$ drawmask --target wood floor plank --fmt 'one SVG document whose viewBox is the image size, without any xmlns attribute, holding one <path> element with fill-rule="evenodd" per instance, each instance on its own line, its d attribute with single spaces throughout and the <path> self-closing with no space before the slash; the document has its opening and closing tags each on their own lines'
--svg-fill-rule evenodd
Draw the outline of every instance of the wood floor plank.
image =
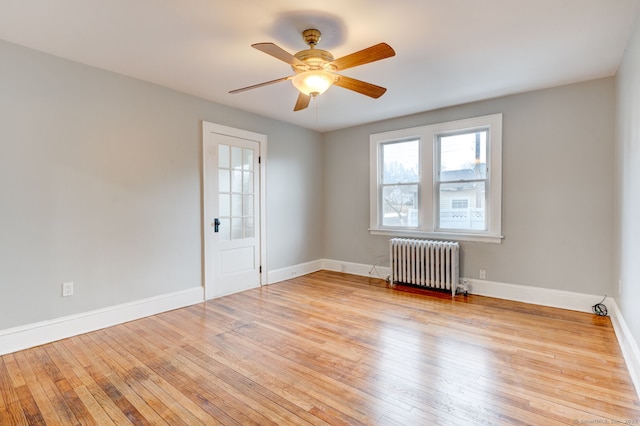
<svg viewBox="0 0 640 426">
<path fill-rule="evenodd" d="M 161 425 L 168 425 L 169 423 L 158 414 L 150 404 L 155 404 L 159 402 L 155 400 L 146 401 L 133 389 L 129 385 L 121 374 L 117 362 L 109 356 L 110 350 L 106 345 L 99 344 L 99 336 L 95 332 L 91 336 L 87 335 L 78 336 L 86 350 L 98 355 L 90 370 L 93 377 L 98 379 L 96 381 L 123 412 L 127 417 L 131 421 L 135 424 L 145 424 L 149 423 Z"/>
<path fill-rule="evenodd" d="M 240 424 L 229 416 L 219 407 L 214 403 L 219 397 L 209 398 L 209 386 L 201 388 L 184 374 L 187 370 L 181 370 L 177 365 L 172 352 L 166 352 L 170 347 L 167 340 L 161 335 L 154 336 L 146 333 L 141 333 L 136 340 L 128 340 L 127 345 L 128 349 L 136 358 L 145 360 L 144 364 L 158 375 L 172 387 L 178 390 L 188 399 L 212 418 L 211 422 L 223 424 Z M 151 342 L 161 341 L 165 350 L 163 351 Z M 121 338 L 127 339 L 127 332 Z M 179 351 L 179 347 L 175 347 L 173 351 Z M 127 329 L 132 324 L 126 324 Z"/>
<path fill-rule="evenodd" d="M 75 375 L 82 384 L 82 386 L 75 388 L 78 395 L 92 415 L 100 424 L 108 424 L 112 422 L 116 424 L 124 424 L 128 422 L 127 418 L 113 401 L 109 397 L 92 377 L 88 369 L 91 365 L 90 361 L 83 358 L 83 355 L 77 347 L 77 339 L 65 339 L 67 340 L 52 343 L 51 345 L 64 360 L 68 368 L 64 370 L 69 374 Z"/>
<path fill-rule="evenodd" d="M 640 402 L 628 372 L 609 319 L 583 313 L 471 295 L 466 297 L 405 288 L 390 288 L 381 280 L 326 271 L 319 272 L 0 357 L 0 425 L 132 424 L 379 425 L 547 425 L 640 422 Z"/>
<path fill-rule="evenodd" d="M 15 388 L 16 392 L 19 399 L 21 408 L 24 415 L 24 424 L 33 425 L 45 425 L 46 423 L 42 414 L 27 385 L 22 385 Z M 13 424 L 10 422 L 4 423 L 0 421 L 0 424 Z M 19 420 L 17 423 L 20 424 Z"/>
<path fill-rule="evenodd" d="M 159 380 L 155 373 L 131 354 L 124 345 L 110 335 L 110 330 L 101 330 L 99 333 L 104 344 L 112 348 L 106 355 L 118 362 L 126 383 L 130 386 L 146 401 L 151 402 L 154 409 L 166 420 L 172 425 L 191 425 L 206 424 L 207 418 L 203 416 L 204 412 L 188 402 L 184 397 L 166 382 Z M 154 404 L 154 400 L 159 401 Z"/>
<path fill-rule="evenodd" d="M 46 423 L 57 424 L 63 424 L 63 420 L 61 419 L 60 415 L 49 398 L 48 393 L 44 385 L 45 378 L 38 375 L 35 371 L 37 367 L 37 362 L 27 355 L 34 349 L 27 350 L 14 353 L 17 364 L 25 381 L 29 392 L 24 392 L 32 397 L 42 417 Z M 24 397 L 21 401 L 21 405 L 29 405 L 23 403 Z"/>
<path fill-rule="evenodd" d="M 20 404 L 19 395 L 14 387 L 6 365 L 1 359 L 0 362 L 0 410 L 4 419 L 3 422 L 10 424 L 15 424 L 26 423 L 27 420 Z"/>
</svg>

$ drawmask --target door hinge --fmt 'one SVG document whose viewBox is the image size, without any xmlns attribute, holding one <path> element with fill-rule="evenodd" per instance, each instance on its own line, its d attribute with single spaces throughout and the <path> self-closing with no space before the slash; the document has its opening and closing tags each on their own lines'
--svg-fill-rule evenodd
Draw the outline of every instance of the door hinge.
<svg viewBox="0 0 640 426">
<path fill-rule="evenodd" d="M 259 266 L 259 273 L 262 273 L 262 266 Z"/>
<path fill-rule="evenodd" d="M 261 156 L 259 156 L 258 159 L 258 163 L 261 164 Z"/>
</svg>

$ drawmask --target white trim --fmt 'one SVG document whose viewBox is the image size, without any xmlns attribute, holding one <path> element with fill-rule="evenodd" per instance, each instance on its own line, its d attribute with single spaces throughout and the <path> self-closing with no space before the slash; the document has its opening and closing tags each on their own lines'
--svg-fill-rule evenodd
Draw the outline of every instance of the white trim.
<svg viewBox="0 0 640 426">
<path fill-rule="evenodd" d="M 268 284 L 272 284 L 303 275 L 309 274 L 323 269 L 323 260 L 317 260 L 275 270 L 269 271 L 269 280 Z"/>
<path fill-rule="evenodd" d="M 467 283 L 469 293 L 479 295 L 539 305 L 559 308 L 583 312 L 592 312 L 591 307 L 602 300 L 603 295 L 593 295 L 546 288 L 519 285 L 490 281 L 473 279 L 461 277 L 459 283 Z M 605 305 L 614 299 L 608 298 L 604 301 Z"/>
<path fill-rule="evenodd" d="M 390 268 L 378 266 L 354 263 L 328 259 L 319 259 L 319 260 L 307 262 L 275 270 L 269 271 L 269 284 L 273 284 L 300 276 L 323 270 L 346 273 L 355 275 L 379 278 L 384 279 L 390 275 Z"/>
<path fill-rule="evenodd" d="M 374 265 L 361 264 L 328 259 L 323 259 L 323 269 L 338 272 L 348 273 L 355 275 L 385 279 L 390 275 L 390 268 Z"/>
<path fill-rule="evenodd" d="M 428 232 L 414 231 L 402 229 L 388 229 L 380 228 L 378 229 L 369 229 L 371 235 L 381 235 L 391 237 L 407 237 L 455 241 L 481 242 L 486 243 L 495 243 L 500 244 L 505 236 L 500 235 L 482 234 L 463 233 L 447 232 Z"/>
<path fill-rule="evenodd" d="M 608 302 L 608 308 L 614 330 L 631 378 L 639 398 L 640 398 L 640 350 L 615 301 L 613 299 Z"/>
<path fill-rule="evenodd" d="M 204 298 L 203 287 L 199 286 L 185 290 L 95 310 L 3 330 L 0 330 L 0 355 L 6 354 L 55 341 L 153 315 L 203 302 Z"/>
</svg>

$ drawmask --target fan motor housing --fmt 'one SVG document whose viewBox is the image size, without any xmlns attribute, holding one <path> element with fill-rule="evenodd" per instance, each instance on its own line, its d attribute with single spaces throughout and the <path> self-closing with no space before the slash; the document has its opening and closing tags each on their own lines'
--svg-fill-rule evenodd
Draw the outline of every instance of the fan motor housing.
<svg viewBox="0 0 640 426">
<path fill-rule="evenodd" d="M 314 70 L 324 70 L 332 72 L 336 71 L 335 67 L 330 64 L 334 59 L 334 58 L 330 52 L 324 50 L 312 48 L 297 52 L 294 56 L 301 61 L 305 63 L 305 65 L 292 65 L 292 69 L 297 73 Z"/>
</svg>

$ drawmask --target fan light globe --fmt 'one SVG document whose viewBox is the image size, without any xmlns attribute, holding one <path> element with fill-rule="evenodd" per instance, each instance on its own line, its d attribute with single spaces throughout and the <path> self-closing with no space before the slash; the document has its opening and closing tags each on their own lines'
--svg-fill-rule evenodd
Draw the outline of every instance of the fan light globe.
<svg viewBox="0 0 640 426">
<path fill-rule="evenodd" d="M 323 93 L 334 83 L 335 79 L 334 75 L 324 70 L 311 70 L 313 71 L 308 71 L 297 74 L 292 80 L 292 84 L 303 94 L 314 97 Z"/>
</svg>

